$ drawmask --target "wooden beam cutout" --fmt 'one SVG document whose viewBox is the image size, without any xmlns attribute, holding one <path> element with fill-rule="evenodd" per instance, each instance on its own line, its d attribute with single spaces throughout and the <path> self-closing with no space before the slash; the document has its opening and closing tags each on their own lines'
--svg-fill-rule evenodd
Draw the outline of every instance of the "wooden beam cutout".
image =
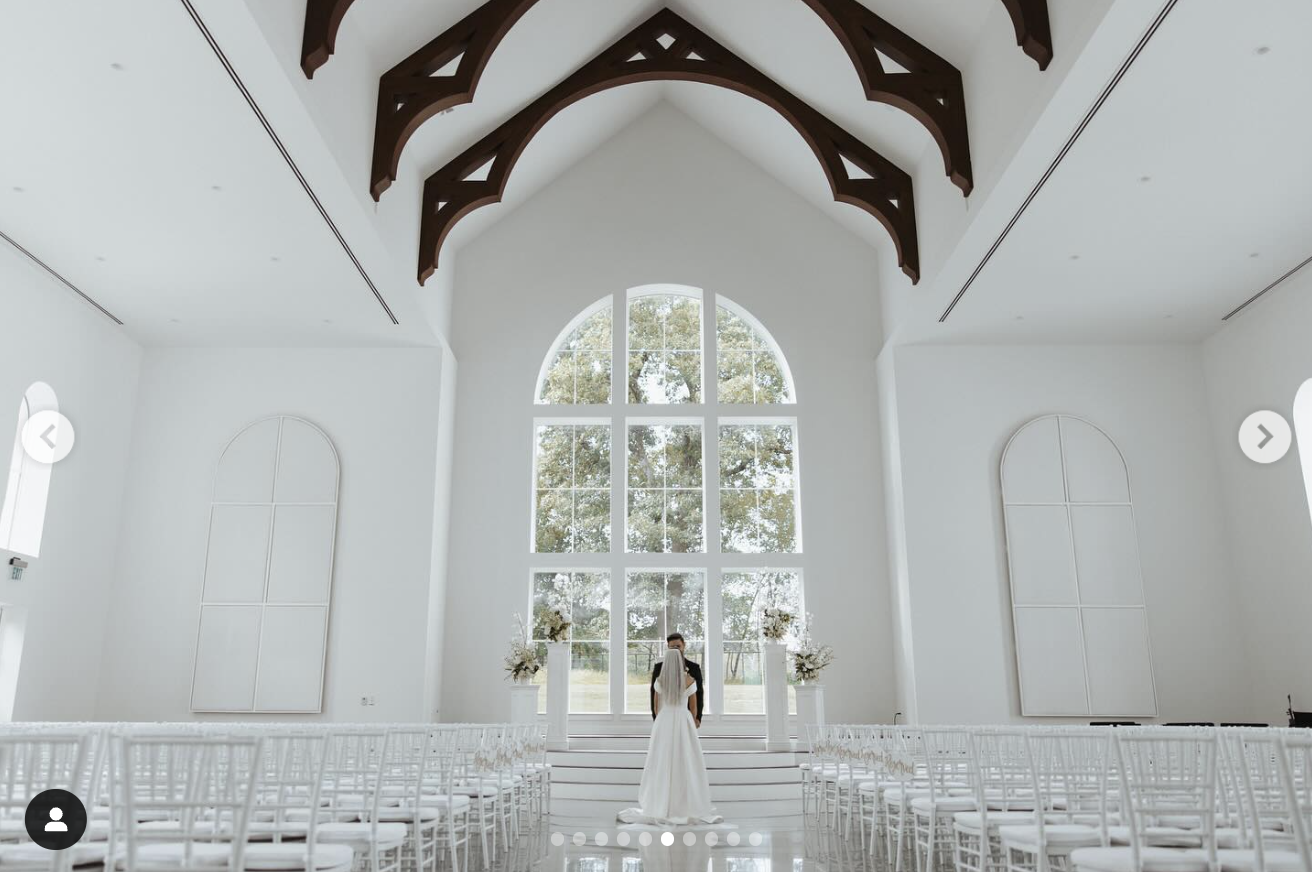
<svg viewBox="0 0 1312 872">
<path fill-rule="evenodd" d="M 803 0 L 835 33 L 853 62 L 868 99 L 896 107 L 911 115 L 924 125 L 939 146 L 948 176 L 966 195 L 972 191 L 973 182 L 962 76 L 953 65 L 867 8 L 858 0 Z"/>
<path fill-rule="evenodd" d="M 881 222 L 892 238 L 900 267 L 915 283 L 919 277 L 918 248 L 911 177 L 893 163 L 669 9 L 664 8 L 429 177 L 424 187 L 418 277 L 421 284 L 437 269 L 440 249 L 453 226 L 463 217 L 481 206 L 500 202 L 511 171 L 531 139 L 554 115 L 576 102 L 610 88 L 647 81 L 687 81 L 723 87 L 760 100 L 788 120 L 812 149 L 824 170 L 835 200 L 860 207 Z M 489 164 L 485 180 L 473 180 L 469 177 Z M 858 172 L 848 172 L 848 163 Z"/>
<path fill-rule="evenodd" d="M 1053 48 L 1047 0 L 1002 0 L 1012 20 L 1016 35 L 1017 43 L 1025 53 L 1035 60 L 1041 70 L 1046 70 L 1053 57 Z"/>
<path fill-rule="evenodd" d="M 307 0 L 303 37 L 301 67 L 307 78 L 313 78 L 314 72 L 326 63 L 335 50 L 335 42 L 342 20 L 354 0 Z"/>
<path fill-rule="evenodd" d="M 500 42 L 511 28 L 538 0 L 489 0 L 380 77 L 370 186 L 371 194 L 376 201 L 396 179 L 401 153 L 413 133 L 428 120 L 448 108 L 472 101 L 481 75 Z"/>
</svg>

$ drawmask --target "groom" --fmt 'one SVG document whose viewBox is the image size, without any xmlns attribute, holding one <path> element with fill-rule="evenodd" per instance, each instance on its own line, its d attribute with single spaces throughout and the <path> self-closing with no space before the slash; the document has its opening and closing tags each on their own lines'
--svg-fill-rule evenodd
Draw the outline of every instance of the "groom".
<svg viewBox="0 0 1312 872">
<path fill-rule="evenodd" d="M 704 699 L 703 678 L 700 665 L 685 658 L 685 664 L 688 674 L 694 679 L 696 686 L 696 709 L 695 724 L 699 728 L 702 720 Z M 652 717 L 656 717 L 655 692 L 654 685 L 661 672 L 663 663 L 657 662 L 654 667 L 650 689 Z M 667 646 L 685 653 L 685 641 L 680 633 L 671 633 L 667 638 Z"/>
</svg>

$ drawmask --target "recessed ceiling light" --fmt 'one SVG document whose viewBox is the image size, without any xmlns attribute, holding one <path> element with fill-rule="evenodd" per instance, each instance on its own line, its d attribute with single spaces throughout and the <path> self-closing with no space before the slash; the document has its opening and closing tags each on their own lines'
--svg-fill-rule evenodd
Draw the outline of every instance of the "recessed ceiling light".
<svg viewBox="0 0 1312 872">
<path fill-rule="evenodd" d="M 1268 45 L 1259 45 L 1254 50 L 1254 54 L 1259 56 L 1263 56 L 1267 54 L 1271 51 L 1271 47 Z"/>
</svg>

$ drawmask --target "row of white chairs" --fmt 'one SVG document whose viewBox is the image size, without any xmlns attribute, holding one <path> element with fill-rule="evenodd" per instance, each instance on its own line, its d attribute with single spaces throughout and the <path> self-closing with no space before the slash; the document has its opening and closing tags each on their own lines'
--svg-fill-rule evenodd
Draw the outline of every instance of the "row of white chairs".
<svg viewBox="0 0 1312 872">
<path fill-rule="evenodd" d="M 527 829 L 537 828 L 549 808 L 551 779 L 543 733 L 534 725 L 333 724 L 312 726 L 281 724 L 26 724 L 0 727 L 0 870 L 44 872 L 100 867 L 117 870 L 308 872 L 435 872 L 440 868 L 468 872 L 471 854 L 476 847 L 484 870 Z M 32 797 L 54 787 L 78 795 L 88 811 L 88 829 L 79 843 L 66 851 L 50 852 L 30 841 L 23 816 Z"/>
<path fill-rule="evenodd" d="M 851 838 L 855 827 L 863 846 L 892 872 L 1043 872 L 1069 869 L 1081 872 L 1312 872 L 1312 731 L 1260 728 L 1086 727 L 933 727 L 832 725 L 809 728 L 810 762 L 804 766 L 806 811 L 818 824 Z"/>
</svg>

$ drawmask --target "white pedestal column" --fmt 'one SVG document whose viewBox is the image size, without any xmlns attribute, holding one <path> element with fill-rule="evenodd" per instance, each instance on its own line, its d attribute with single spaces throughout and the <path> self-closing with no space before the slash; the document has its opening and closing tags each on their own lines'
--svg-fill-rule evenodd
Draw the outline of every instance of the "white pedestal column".
<svg viewBox="0 0 1312 872">
<path fill-rule="evenodd" d="M 538 703 L 541 689 L 540 685 L 515 683 L 510 686 L 511 702 L 511 711 L 510 722 L 516 724 L 531 724 L 537 722 Z"/>
<path fill-rule="evenodd" d="M 798 729 L 799 737 L 806 736 L 808 726 L 823 726 L 825 722 L 824 697 L 824 684 L 802 684 L 795 687 L 798 715 Z"/>
<path fill-rule="evenodd" d="M 788 733 L 788 710 L 786 648 L 782 642 L 763 641 L 764 659 L 765 700 L 766 718 L 766 751 L 784 751 L 791 750 L 791 743 Z"/>
<path fill-rule="evenodd" d="M 547 710 L 548 729 L 547 734 L 547 750 L 558 751 L 568 750 L 569 681 L 571 668 L 570 644 L 566 642 L 548 643 Z"/>
</svg>

